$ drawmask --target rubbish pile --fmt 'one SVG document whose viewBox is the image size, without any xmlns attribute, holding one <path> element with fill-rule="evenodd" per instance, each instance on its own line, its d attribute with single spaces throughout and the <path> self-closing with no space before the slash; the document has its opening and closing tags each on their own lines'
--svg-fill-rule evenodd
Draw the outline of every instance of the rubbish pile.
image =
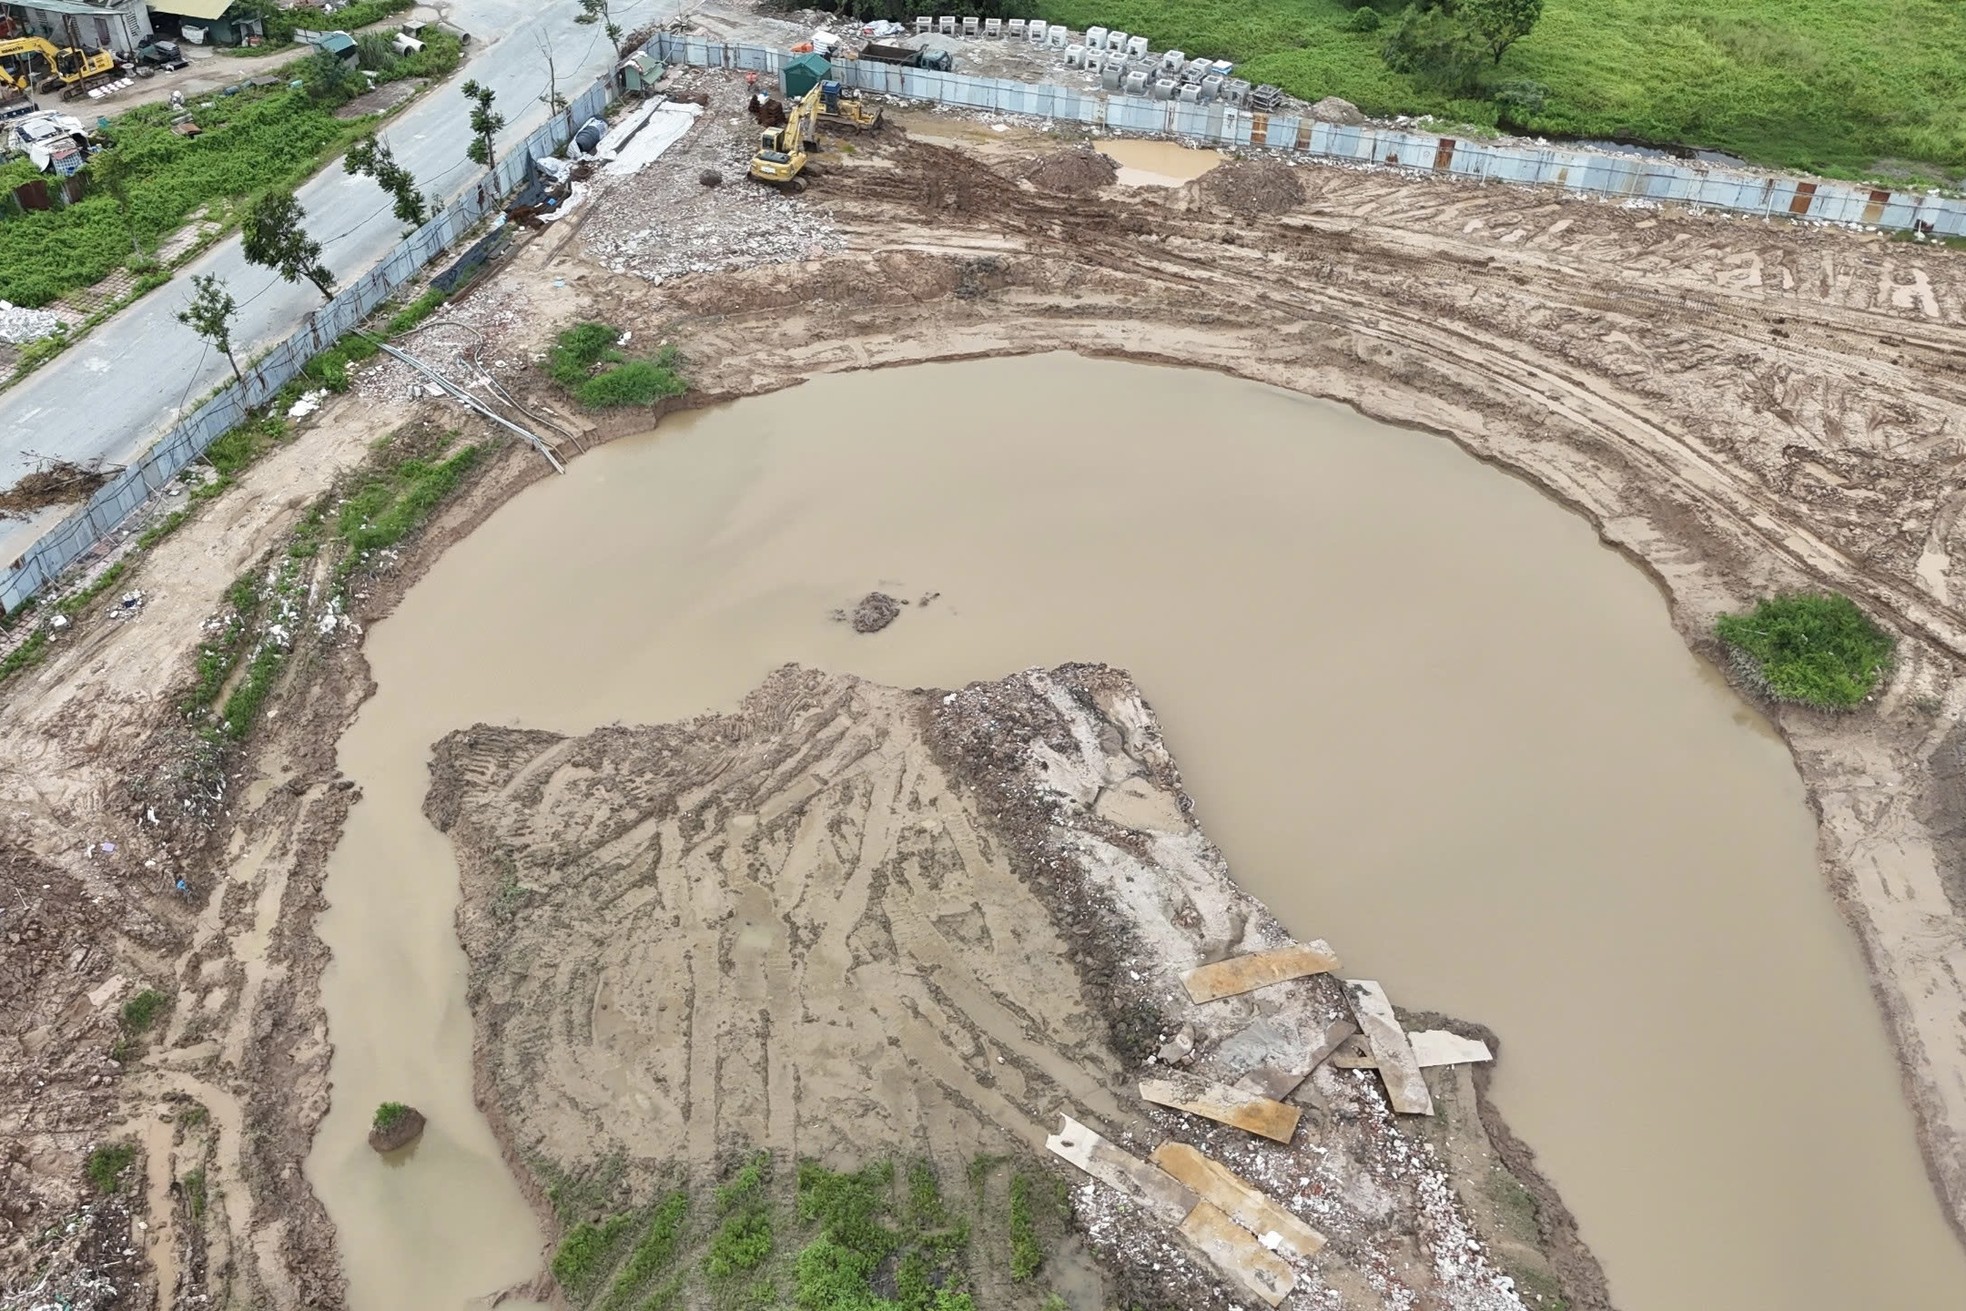
<svg viewBox="0 0 1966 1311">
<path fill-rule="evenodd" d="M 50 311 L 15 306 L 4 300 L 0 300 L 0 342 L 18 345 L 50 336 L 61 328 L 61 320 Z"/>
</svg>

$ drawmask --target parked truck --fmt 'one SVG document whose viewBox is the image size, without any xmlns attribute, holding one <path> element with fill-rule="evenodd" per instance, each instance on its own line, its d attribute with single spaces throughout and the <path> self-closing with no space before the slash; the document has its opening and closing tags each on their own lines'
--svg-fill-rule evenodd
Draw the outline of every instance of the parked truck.
<svg viewBox="0 0 1966 1311">
<path fill-rule="evenodd" d="M 855 57 L 867 61 L 946 72 L 954 69 L 954 57 L 949 51 L 936 47 L 918 49 L 897 43 L 873 42 L 862 48 Z"/>
</svg>

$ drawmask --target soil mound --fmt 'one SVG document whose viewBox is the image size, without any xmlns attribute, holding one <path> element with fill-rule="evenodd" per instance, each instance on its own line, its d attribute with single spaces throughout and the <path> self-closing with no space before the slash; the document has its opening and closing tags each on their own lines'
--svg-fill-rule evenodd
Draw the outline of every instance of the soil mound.
<svg viewBox="0 0 1966 1311">
<path fill-rule="evenodd" d="M 1294 169 L 1281 163 L 1267 160 L 1231 161 L 1210 171 L 1199 181 L 1205 197 L 1237 214 L 1248 216 L 1283 213 L 1301 204 L 1304 198 L 1302 185 Z"/>
<path fill-rule="evenodd" d="M 0 517 L 24 515 L 45 507 L 84 501 L 109 480 L 106 472 L 58 460 L 46 468 L 26 476 L 9 488 L 0 491 Z"/>
<path fill-rule="evenodd" d="M 870 593 L 859 602 L 851 617 L 852 626 L 857 633 L 868 634 L 880 631 L 889 625 L 900 615 L 900 603 L 890 596 L 879 591 Z"/>
<path fill-rule="evenodd" d="M 1360 125 L 1366 121 L 1366 116 L 1352 103 L 1337 96 L 1323 98 L 1311 106 L 1310 112 L 1312 117 L 1319 121 L 1350 125 Z"/>
<path fill-rule="evenodd" d="M 1041 157 L 1025 169 L 1022 176 L 1039 189 L 1064 194 L 1088 194 L 1117 181 L 1118 165 L 1109 157 L 1088 147 L 1055 152 Z"/>
<path fill-rule="evenodd" d="M 368 1136 L 368 1144 L 376 1152 L 385 1154 L 405 1148 L 420 1138 L 426 1127 L 426 1118 L 414 1108 L 402 1108 L 398 1113 L 390 1117 L 387 1125 L 372 1128 Z"/>
</svg>

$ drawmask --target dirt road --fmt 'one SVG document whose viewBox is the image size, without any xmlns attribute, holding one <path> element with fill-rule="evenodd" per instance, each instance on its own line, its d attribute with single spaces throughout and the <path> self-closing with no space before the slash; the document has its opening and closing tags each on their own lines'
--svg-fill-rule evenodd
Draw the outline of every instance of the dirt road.
<svg viewBox="0 0 1966 1311">
<path fill-rule="evenodd" d="M 1822 869 L 1863 944 L 1905 1071 L 1933 1176 L 1956 1225 L 1966 1226 L 1966 934 L 1966 760 L 1965 605 L 1953 595 L 1966 486 L 1966 268 L 1955 253 L 1863 234 L 1557 198 L 1544 193 L 1334 167 L 1291 169 L 1301 199 L 1276 212 L 1205 185 L 1058 195 L 1016 180 L 1059 141 L 1020 130 L 969 133 L 961 150 L 925 145 L 894 131 L 827 158 L 827 173 L 798 202 L 800 239 L 755 268 L 754 238 L 785 225 L 775 207 L 719 208 L 736 183 L 691 194 L 698 270 L 653 285 L 620 256 L 633 233 L 607 226 L 609 253 L 585 260 L 579 231 L 547 230 L 447 316 L 485 334 L 481 356 L 515 389 L 567 409 L 530 362 L 557 325 L 593 317 L 682 348 L 701 400 L 767 391 L 818 373 L 930 359 L 1064 349 L 1207 367 L 1345 401 L 1378 418 L 1433 429 L 1571 503 L 1660 581 L 1688 643 L 1707 651 L 1712 616 L 1780 587 L 1843 589 L 1904 635 L 1899 666 L 1873 706 L 1852 717 L 1778 714 L 1821 820 Z M 441 546 L 537 473 L 523 453 L 494 460 L 435 531 L 354 602 L 353 626 L 306 636 L 273 693 L 271 727 L 213 763 L 198 756 L 177 707 L 229 583 L 256 568 L 374 438 L 412 414 L 385 369 L 363 391 L 242 478 L 55 638 L 49 662 L 6 683 L 0 734 L 0 805 L 9 819 L 4 930 L 40 947 L 31 972 L 7 975 L 0 1072 L 10 1108 L 0 1242 L 10 1296 L 45 1255 L 40 1236 L 74 1216 L 97 1216 L 108 1252 L 121 1205 L 139 1205 L 153 1272 L 216 1270 L 258 1305 L 334 1305 L 340 1290 L 330 1231 L 298 1168 L 326 1100 L 327 1040 L 314 997 L 319 860 L 352 796 L 336 787 L 332 745 L 368 689 L 358 636 Z M 146 1148 L 110 1202 L 99 1201 L 81 1171 L 91 1147 L 121 1136 Z M 727 163 L 749 124 L 717 113 L 665 168 Z M 118 1009 L 146 984 L 173 995 L 168 1021 L 124 1046 Z M 224 1186 L 197 1214 L 167 1188 L 202 1167 Z M 435 356 L 464 335 L 432 327 L 416 344 Z M 596 436 L 646 428 L 650 414 L 611 416 Z"/>
</svg>

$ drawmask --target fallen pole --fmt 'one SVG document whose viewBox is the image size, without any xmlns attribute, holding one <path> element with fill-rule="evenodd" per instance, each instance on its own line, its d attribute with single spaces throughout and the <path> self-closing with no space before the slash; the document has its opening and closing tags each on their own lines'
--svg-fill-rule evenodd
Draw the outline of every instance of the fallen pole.
<svg viewBox="0 0 1966 1311">
<path fill-rule="evenodd" d="M 565 474 L 565 466 L 541 438 L 498 414 L 468 390 L 410 354 L 385 342 L 377 341 L 376 345 L 382 352 L 409 365 L 428 378 L 443 391 L 483 416 L 511 431 L 534 447 L 557 473 Z"/>
</svg>

